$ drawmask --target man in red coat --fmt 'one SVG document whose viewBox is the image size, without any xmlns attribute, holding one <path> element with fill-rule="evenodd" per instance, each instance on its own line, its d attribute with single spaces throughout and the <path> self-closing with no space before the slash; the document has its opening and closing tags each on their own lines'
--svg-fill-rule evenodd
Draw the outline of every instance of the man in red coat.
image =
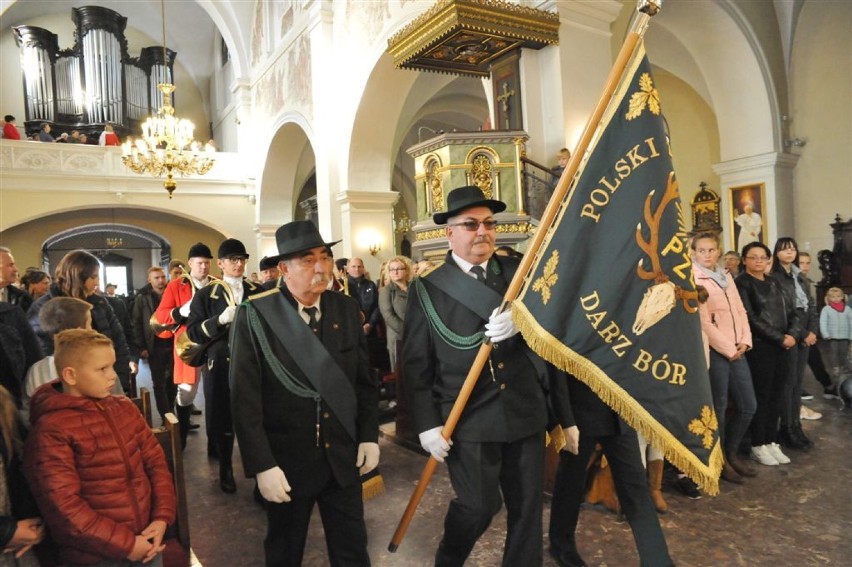
<svg viewBox="0 0 852 567">
<path fill-rule="evenodd" d="M 170 327 L 172 331 L 166 331 L 158 335 L 163 338 L 164 334 L 173 333 L 175 344 L 186 331 L 186 322 L 189 317 L 191 301 L 197 290 L 207 285 L 210 280 L 209 271 L 212 255 L 209 246 L 199 242 L 191 247 L 188 254 L 189 272 L 170 282 L 166 287 L 159 305 L 155 312 L 155 318 L 160 325 Z M 197 393 L 200 369 L 184 363 L 175 351 L 174 362 L 174 381 L 178 386 L 176 405 L 177 416 L 179 421 L 182 446 L 185 446 L 192 412 L 192 405 Z"/>
</svg>

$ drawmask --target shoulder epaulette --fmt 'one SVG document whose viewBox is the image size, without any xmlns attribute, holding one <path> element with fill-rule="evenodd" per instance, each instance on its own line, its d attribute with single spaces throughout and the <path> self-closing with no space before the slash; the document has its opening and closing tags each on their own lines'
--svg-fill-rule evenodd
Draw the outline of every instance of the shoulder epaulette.
<svg viewBox="0 0 852 567">
<path fill-rule="evenodd" d="M 255 301 L 262 298 L 275 294 L 280 293 L 279 287 L 278 289 L 277 287 L 266 291 L 259 294 L 253 295 L 247 298 L 250 301 Z"/>
<path fill-rule="evenodd" d="M 422 277 L 420 278 L 426 277 L 439 267 L 443 266 L 445 262 L 443 261 L 439 261 L 441 262 L 437 263 L 426 270 L 417 276 L 418 277 Z"/>
</svg>

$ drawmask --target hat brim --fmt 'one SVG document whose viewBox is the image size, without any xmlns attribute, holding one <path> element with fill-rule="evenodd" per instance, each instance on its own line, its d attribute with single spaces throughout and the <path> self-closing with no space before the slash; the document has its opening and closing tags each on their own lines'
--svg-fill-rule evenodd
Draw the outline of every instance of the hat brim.
<svg viewBox="0 0 852 567">
<path fill-rule="evenodd" d="M 449 219 L 470 208 L 481 206 L 487 207 L 494 213 L 498 213 L 503 212 L 506 208 L 506 204 L 500 201 L 491 199 L 483 199 L 464 204 L 448 211 L 438 212 L 433 214 L 433 220 L 436 225 L 445 225 Z"/>
<path fill-rule="evenodd" d="M 343 241 L 342 240 L 327 242 L 313 240 L 302 243 L 291 241 L 287 247 L 282 250 L 279 246 L 279 254 L 268 258 L 269 261 L 274 261 L 276 266 L 280 262 L 287 257 L 319 247 L 331 247 Z"/>
</svg>

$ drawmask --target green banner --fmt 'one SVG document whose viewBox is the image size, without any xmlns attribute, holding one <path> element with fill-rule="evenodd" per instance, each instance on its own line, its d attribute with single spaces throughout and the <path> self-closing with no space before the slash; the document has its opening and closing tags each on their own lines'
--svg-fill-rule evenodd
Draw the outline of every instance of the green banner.
<svg viewBox="0 0 852 567">
<path fill-rule="evenodd" d="M 585 159 L 574 179 L 574 186 L 551 227 L 539 227 L 548 232 L 514 308 L 515 319 L 529 345 L 542 356 L 587 384 L 599 397 L 709 494 L 717 494 L 722 460 L 717 420 L 713 406 L 682 205 L 658 93 L 643 49 L 640 45 L 601 123 Z"/>
</svg>

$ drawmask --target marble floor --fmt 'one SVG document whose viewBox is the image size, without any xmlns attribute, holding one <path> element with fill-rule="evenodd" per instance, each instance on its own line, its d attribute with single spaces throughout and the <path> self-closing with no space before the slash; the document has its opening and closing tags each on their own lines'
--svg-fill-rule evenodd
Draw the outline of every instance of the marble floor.
<svg viewBox="0 0 852 567">
<path fill-rule="evenodd" d="M 822 400 L 820 388 L 809 375 L 805 387 L 818 396 L 806 404 L 824 414 L 823 420 L 804 423 L 804 429 L 817 446 L 808 453 L 789 452 L 792 465 L 760 468 L 760 475 L 743 485 L 722 484 L 720 496 L 689 500 L 670 485 L 663 486 L 670 510 L 660 518 L 672 556 L 680 567 L 715 566 L 785 566 L 850 565 L 852 546 L 852 412 L 842 410 L 840 402 Z M 264 514 L 252 497 L 253 481 L 244 478 L 237 450 L 235 454 L 235 473 L 238 478 L 238 493 L 229 496 L 218 489 L 218 463 L 207 458 L 204 428 L 191 434 L 185 454 L 186 479 L 190 502 L 192 549 L 203 567 L 263 566 Z M 440 464 L 400 548 L 393 554 L 386 549 L 427 458 L 393 443 L 386 437 L 380 441 L 382 451 L 381 470 L 387 491 L 364 504 L 373 566 L 430 566 L 442 531 L 443 516 L 452 494 L 445 468 Z M 579 551 L 590 566 L 622 566 L 639 564 L 628 524 L 598 506 L 588 506 L 582 511 L 577 536 Z M 505 513 L 500 513 L 476 546 L 467 564 L 471 566 L 499 566 L 505 530 Z M 304 566 L 328 566 L 321 522 L 315 512 L 306 549 Z M 547 526 L 550 505 L 545 504 L 544 521 Z M 544 566 L 556 565 L 545 553 Z M 140 385 L 150 378 L 141 373 Z"/>
</svg>

